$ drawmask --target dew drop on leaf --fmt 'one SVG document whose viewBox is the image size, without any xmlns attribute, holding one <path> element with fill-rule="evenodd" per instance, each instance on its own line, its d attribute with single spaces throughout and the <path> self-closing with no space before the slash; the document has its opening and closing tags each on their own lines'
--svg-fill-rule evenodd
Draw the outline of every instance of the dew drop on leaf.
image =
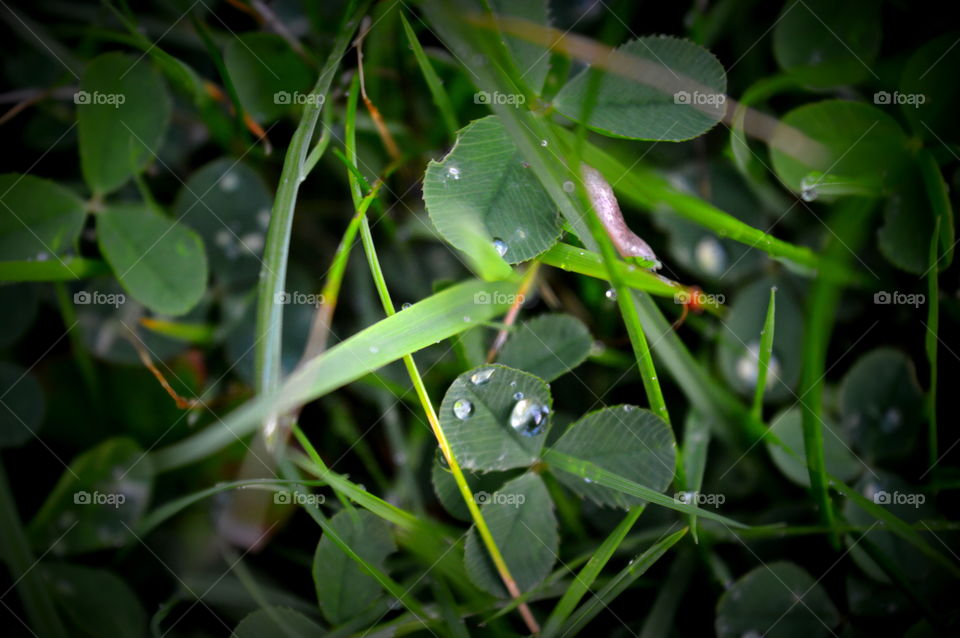
<svg viewBox="0 0 960 638">
<path fill-rule="evenodd" d="M 503 240 L 498 238 L 494 238 L 493 244 L 499 255 L 502 257 L 506 254 L 509 248 L 507 244 Z"/>
<path fill-rule="evenodd" d="M 532 437 L 542 433 L 547 420 L 549 410 L 546 406 L 529 399 L 523 398 L 516 403 L 510 415 L 510 425 L 516 432 L 524 436 Z"/>
<path fill-rule="evenodd" d="M 563 190 L 568 193 L 572 193 L 575 189 L 575 184 L 571 181 L 565 181 L 563 184 Z"/>
<path fill-rule="evenodd" d="M 521 392 L 516 392 L 513 396 L 514 399 L 519 401 L 520 400 L 524 398 L 524 394 Z"/>
<path fill-rule="evenodd" d="M 473 405 L 469 400 L 463 399 L 458 399 L 454 404 L 453 410 L 456 417 L 462 420 L 469 418 L 473 410 Z"/>
<path fill-rule="evenodd" d="M 494 368 L 487 368 L 478 371 L 471 375 L 470 379 L 473 384 L 478 386 L 486 384 L 490 379 L 494 372 Z"/>
<path fill-rule="evenodd" d="M 613 288 L 609 288 L 611 289 L 606 290 L 605 295 L 606 298 L 610 300 L 614 300 L 614 302 L 617 298 L 617 294 L 616 292 Z"/>
</svg>

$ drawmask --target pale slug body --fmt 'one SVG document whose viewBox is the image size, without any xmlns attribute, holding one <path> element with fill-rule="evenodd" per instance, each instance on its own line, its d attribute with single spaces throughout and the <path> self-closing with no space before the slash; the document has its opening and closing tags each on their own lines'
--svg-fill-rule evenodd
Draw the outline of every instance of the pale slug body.
<svg viewBox="0 0 960 638">
<path fill-rule="evenodd" d="M 611 186 L 597 170 L 583 163 L 581 167 L 586 189 L 594 208 L 621 256 L 626 257 L 638 257 L 655 262 L 652 269 L 659 269 L 661 265 L 654 252 L 646 242 L 632 231 L 627 225 L 620 210 L 618 202 Z"/>
</svg>

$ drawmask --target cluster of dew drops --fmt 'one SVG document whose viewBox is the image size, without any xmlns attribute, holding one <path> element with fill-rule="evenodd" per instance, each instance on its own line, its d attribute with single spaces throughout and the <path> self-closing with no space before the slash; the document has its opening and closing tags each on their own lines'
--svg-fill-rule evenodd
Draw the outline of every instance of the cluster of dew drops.
<svg viewBox="0 0 960 638">
<path fill-rule="evenodd" d="M 514 431 L 523 436 L 532 437 L 543 433 L 549 412 L 549 407 L 533 399 L 525 397 L 523 393 L 518 391 L 512 396 L 516 402 L 511 411 L 509 422 Z M 473 405 L 471 401 L 461 398 L 454 403 L 453 410 L 456 417 L 464 421 L 470 419 L 473 414 Z M 476 386 L 482 386 L 489 382 L 495 372 L 495 368 L 484 368 L 472 374 L 469 381 Z M 515 386 L 516 382 L 512 381 L 511 385 Z"/>
</svg>

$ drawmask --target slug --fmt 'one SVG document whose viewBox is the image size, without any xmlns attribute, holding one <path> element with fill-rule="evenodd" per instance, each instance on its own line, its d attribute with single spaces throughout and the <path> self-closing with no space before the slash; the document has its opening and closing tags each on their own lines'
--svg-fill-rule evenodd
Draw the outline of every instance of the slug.
<svg viewBox="0 0 960 638">
<path fill-rule="evenodd" d="M 632 231 L 627 225 L 620 210 L 618 202 L 612 188 L 599 171 L 586 164 L 582 164 L 581 169 L 586 189 L 592 204 L 621 257 L 638 257 L 654 262 L 652 269 L 659 269 L 661 265 L 654 252 L 646 242 Z"/>
</svg>

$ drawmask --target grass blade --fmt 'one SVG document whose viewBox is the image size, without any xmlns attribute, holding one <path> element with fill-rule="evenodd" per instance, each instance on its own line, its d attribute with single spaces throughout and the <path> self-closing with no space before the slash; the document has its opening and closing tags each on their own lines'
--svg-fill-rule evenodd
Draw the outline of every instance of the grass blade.
<svg viewBox="0 0 960 638">
<path fill-rule="evenodd" d="M 501 282 L 490 283 L 473 280 L 457 284 L 363 330 L 312 360 L 293 373 L 277 391 L 251 400 L 214 425 L 177 443 L 151 453 L 158 469 L 165 471 L 186 465 L 212 454 L 254 432 L 268 413 L 281 413 L 335 390 L 406 355 L 432 345 L 491 319 L 506 311 L 510 304 L 501 302 L 516 292 L 516 284 Z M 477 303 L 478 298 L 493 303 Z"/>
<path fill-rule="evenodd" d="M 770 297 L 766 316 L 761 335 L 758 358 L 758 371 L 755 391 L 751 413 L 758 420 L 762 419 L 763 398 L 767 383 L 767 377 L 769 370 L 769 363 L 771 358 L 774 338 L 775 318 L 775 296 L 777 288 L 773 286 L 770 290 Z"/>
<path fill-rule="evenodd" d="M 689 515 L 693 514 L 721 522 L 739 528 L 748 527 L 743 524 L 718 514 L 680 501 L 606 470 L 590 462 L 555 451 L 551 449 L 546 449 L 543 456 L 544 461 L 570 473 L 592 481 L 598 484 L 673 510 Z"/>
<path fill-rule="evenodd" d="M 925 348 L 929 365 L 930 387 L 928 393 L 928 438 L 929 464 L 931 468 L 939 461 L 937 421 L 937 383 L 939 327 L 939 283 L 937 262 L 938 258 L 938 238 L 942 218 L 938 217 L 936 221 L 930 244 L 929 257 L 929 268 L 927 273 L 928 285 L 928 309 L 925 339 Z"/>
<path fill-rule="evenodd" d="M 448 95 L 444 88 L 440 79 L 425 53 L 416 35 L 410 25 L 403 12 L 399 13 L 401 22 L 417 63 L 427 84 L 434 102 L 441 114 L 451 139 L 454 139 L 459 128 L 452 104 Z"/>
<path fill-rule="evenodd" d="M 575 574 L 573 580 L 547 620 L 542 633 L 543 638 L 550 638 L 555 635 L 563 624 L 574 610 L 581 599 L 588 591 L 634 524 L 644 510 L 644 505 L 632 507 L 626 515 L 591 557 L 579 573 Z"/>
<path fill-rule="evenodd" d="M 687 528 L 683 528 L 660 541 L 630 562 L 613 580 L 597 594 L 583 605 L 564 627 L 560 636 L 573 636 L 580 632 L 600 611 L 608 607 L 610 603 L 642 575 L 665 553 L 687 533 Z"/>
<path fill-rule="evenodd" d="M 41 282 L 68 281 L 82 279 L 108 274 L 112 271 L 104 261 L 79 257 L 67 257 L 44 261 L 0 261 L 0 282 Z"/>
</svg>

